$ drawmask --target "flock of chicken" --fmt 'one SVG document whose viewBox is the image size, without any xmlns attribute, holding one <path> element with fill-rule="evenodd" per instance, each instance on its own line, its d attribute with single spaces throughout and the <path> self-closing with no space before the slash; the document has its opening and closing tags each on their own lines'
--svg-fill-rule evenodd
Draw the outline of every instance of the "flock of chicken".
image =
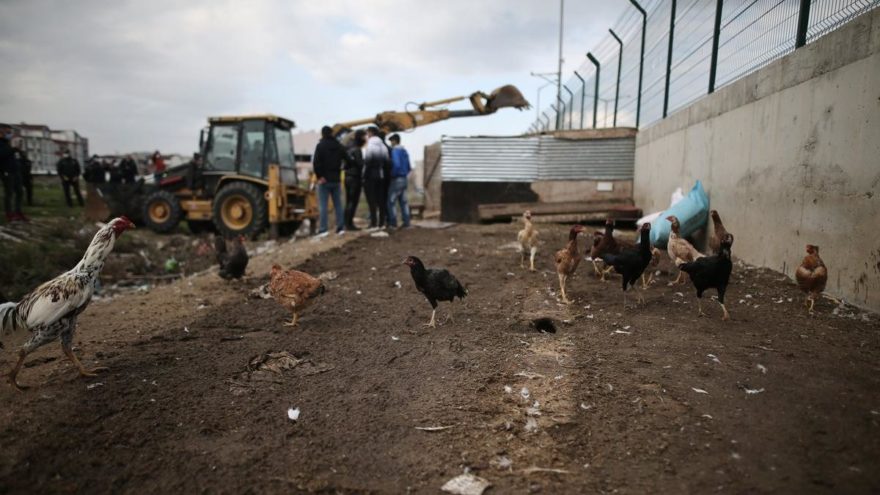
<svg viewBox="0 0 880 495">
<path fill-rule="evenodd" d="M 30 336 L 19 350 L 17 362 L 8 375 L 9 382 L 19 390 L 23 388 L 16 379 L 27 355 L 39 347 L 60 338 L 63 352 L 83 376 L 93 376 L 98 369 L 86 370 L 71 349 L 78 316 L 86 309 L 98 284 L 101 270 L 118 237 L 135 225 L 125 216 L 113 219 L 96 233 L 80 262 L 70 270 L 39 286 L 19 301 L 0 304 L 0 337 L 16 331 L 28 331 Z M 708 289 L 715 288 L 726 320 L 730 317 L 723 302 L 732 269 L 731 254 L 733 235 L 726 231 L 717 212 L 710 212 L 716 230 L 709 244 L 715 254 L 705 256 L 679 235 L 679 221 L 674 216 L 666 217 L 672 224 L 666 251 L 680 271 L 676 284 L 687 274 L 696 288 L 698 299 Z M 643 224 L 639 230 L 640 240 L 633 245 L 613 236 L 613 222 L 608 220 L 604 232 L 596 232 L 589 252 L 597 275 L 604 279 L 608 271 L 613 270 L 621 274 L 625 308 L 627 290 L 641 278 L 643 290 L 651 282 L 644 277 L 647 267 L 658 264 L 660 251 L 652 246 L 649 239 L 651 224 Z M 287 270 L 273 264 L 267 290 L 275 300 L 294 314 L 292 320 L 284 325 L 296 326 L 299 314 L 326 290 L 322 280 L 297 270 Z M 428 326 L 435 327 L 438 302 L 465 298 L 469 292 L 448 270 L 428 268 L 416 256 L 409 256 L 402 262 L 409 267 L 417 290 L 423 294 L 432 306 L 432 316 Z M 824 291 L 828 273 L 815 245 L 806 245 L 807 255 L 796 271 L 796 278 L 800 287 L 807 295 L 806 302 L 812 314 L 816 298 Z M 248 256 L 241 237 L 231 240 L 231 249 L 225 240 L 218 237 L 215 246 L 220 276 L 225 279 L 242 278 L 248 263 Z M 583 257 L 578 249 L 577 236 L 586 230 L 581 224 L 571 227 L 567 245 L 554 255 L 562 302 L 570 303 L 566 291 L 566 282 L 575 272 Z M 525 269 L 525 257 L 529 256 L 529 269 L 534 271 L 538 232 L 533 225 L 530 211 L 523 213 L 524 228 L 518 232 L 517 238 L 521 249 L 521 266 Z M 599 259 L 606 265 L 600 270 Z M 704 315 L 700 304 L 700 316 Z"/>
<path fill-rule="evenodd" d="M 705 315 L 701 303 L 703 293 L 709 289 L 716 289 L 723 314 L 722 320 L 729 320 L 730 316 L 724 304 L 725 294 L 732 270 L 731 249 L 734 238 L 725 228 L 717 211 L 713 209 L 710 214 L 714 227 L 714 235 L 709 238 L 709 246 L 714 254 L 706 255 L 700 252 L 686 239 L 680 236 L 680 221 L 674 216 L 667 217 L 671 228 L 667 245 L 667 252 L 672 261 L 679 269 L 678 277 L 670 285 L 684 283 L 685 273 L 690 278 L 696 290 L 700 317 Z M 658 265 L 661 251 L 652 245 L 649 238 L 651 226 L 648 222 L 639 228 L 640 240 L 634 244 L 615 238 L 613 234 L 614 222 L 607 219 L 604 232 L 595 232 L 589 254 L 596 272 L 603 281 L 610 270 L 614 270 L 621 275 L 625 309 L 628 288 L 633 287 L 641 276 L 643 289 L 647 289 L 653 275 L 649 273 L 647 279 L 645 273 L 646 268 Z M 807 254 L 794 274 L 801 290 L 806 293 L 805 303 L 812 314 L 816 298 L 825 290 L 828 275 L 827 268 L 819 255 L 819 246 L 806 245 Z M 562 302 L 570 303 L 566 293 L 566 282 L 574 274 L 583 256 L 578 252 L 577 236 L 586 230 L 581 224 L 570 228 L 568 245 L 555 253 L 556 269 L 559 279 Z M 525 266 L 526 252 L 530 257 L 530 270 L 535 271 L 534 258 L 537 251 L 537 231 L 533 225 L 531 211 L 525 211 L 522 218 L 524 226 L 518 233 L 517 238 L 521 255 L 521 268 Z M 641 293 L 637 293 L 639 301 L 644 302 Z M 599 269 L 600 260 L 607 268 Z"/>
</svg>

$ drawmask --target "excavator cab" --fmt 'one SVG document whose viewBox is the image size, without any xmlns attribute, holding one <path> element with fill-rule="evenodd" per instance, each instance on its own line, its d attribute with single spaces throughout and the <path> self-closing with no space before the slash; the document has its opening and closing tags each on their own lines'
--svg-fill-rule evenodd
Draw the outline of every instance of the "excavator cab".
<svg viewBox="0 0 880 495">
<path fill-rule="evenodd" d="M 282 183 L 289 185 L 296 185 L 296 178 L 293 147 L 291 133 L 293 122 L 279 117 L 269 116 L 256 116 L 252 117 L 218 117 L 209 119 L 210 126 L 202 132 L 201 148 L 204 159 L 204 175 L 226 176 L 231 173 L 260 179 L 268 180 L 270 166 L 278 164 Z"/>
</svg>

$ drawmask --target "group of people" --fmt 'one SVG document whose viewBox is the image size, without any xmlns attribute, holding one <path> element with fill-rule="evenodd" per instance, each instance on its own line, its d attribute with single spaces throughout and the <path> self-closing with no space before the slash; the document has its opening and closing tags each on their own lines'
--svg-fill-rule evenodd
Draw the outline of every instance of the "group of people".
<svg viewBox="0 0 880 495">
<path fill-rule="evenodd" d="M 129 155 L 115 163 L 111 160 L 107 158 L 102 159 L 94 154 L 91 159 L 87 162 L 83 176 L 85 181 L 93 184 L 112 183 L 123 183 L 132 184 L 137 180 L 138 172 L 137 165 L 133 157 Z"/>
<path fill-rule="evenodd" d="M 395 209 L 399 207 L 403 229 L 410 227 L 410 213 L 406 193 L 411 166 L 407 150 L 400 143 L 400 135 L 392 134 L 388 139 L 390 145 L 385 143 L 384 134 L 376 127 L 372 126 L 364 130 L 357 130 L 347 150 L 335 137 L 330 127 L 324 126 L 321 132 L 321 139 L 316 147 L 313 157 L 313 168 L 316 176 L 320 218 L 318 235 L 328 236 L 328 202 L 332 199 L 336 220 L 336 233 L 341 234 L 348 230 L 360 230 L 353 224 L 362 190 L 366 196 L 369 209 L 369 229 L 397 228 L 397 217 Z M 344 172 L 345 206 L 342 205 L 342 178 Z"/>
<path fill-rule="evenodd" d="M 33 187 L 32 164 L 26 153 L 12 144 L 12 129 L 3 129 L 0 133 L 0 179 L 3 183 L 4 203 L 5 214 L 7 222 L 22 221 L 29 221 L 28 217 L 23 213 L 22 206 L 23 196 L 26 196 L 28 206 L 33 206 Z"/>
</svg>

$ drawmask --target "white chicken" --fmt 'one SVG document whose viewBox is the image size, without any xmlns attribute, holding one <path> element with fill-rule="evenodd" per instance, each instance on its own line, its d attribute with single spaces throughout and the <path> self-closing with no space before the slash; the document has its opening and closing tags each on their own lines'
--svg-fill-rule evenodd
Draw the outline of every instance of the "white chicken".
<svg viewBox="0 0 880 495">
<path fill-rule="evenodd" d="M 535 271 L 534 261 L 537 250 L 537 236 L 538 232 L 534 227 L 531 220 L 532 214 L 528 210 L 523 213 L 522 220 L 523 218 L 524 228 L 518 232 L 517 239 L 519 245 L 521 256 L 521 268 L 524 268 L 525 259 L 526 253 L 529 253 L 530 259 L 530 271 Z"/>
<path fill-rule="evenodd" d="M 81 376 L 94 376 L 95 370 L 86 370 L 72 351 L 72 346 L 77 316 L 85 310 L 91 300 L 106 258 L 113 249 L 117 238 L 127 229 L 134 228 L 134 224 L 127 218 L 123 216 L 114 219 L 101 228 L 94 236 L 83 257 L 74 268 L 43 284 L 25 296 L 17 303 L 0 303 L 0 336 L 19 330 L 27 330 L 32 334 L 19 351 L 19 359 L 8 376 L 9 382 L 21 391 L 22 387 L 17 382 L 17 377 L 27 355 L 39 347 L 60 337 L 62 349 L 67 358 L 77 367 Z"/>
</svg>

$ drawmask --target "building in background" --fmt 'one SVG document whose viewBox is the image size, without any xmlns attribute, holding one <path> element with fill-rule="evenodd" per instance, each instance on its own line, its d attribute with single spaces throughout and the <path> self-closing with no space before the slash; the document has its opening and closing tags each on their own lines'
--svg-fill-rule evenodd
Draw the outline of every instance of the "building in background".
<svg viewBox="0 0 880 495">
<path fill-rule="evenodd" d="M 52 130 L 47 125 L 19 123 L 21 124 L 10 124 L 13 130 L 13 144 L 19 146 L 26 154 L 32 163 L 32 173 L 37 174 L 55 174 L 55 167 L 65 149 L 69 151 L 82 165 L 89 156 L 88 139 L 82 136 L 76 130 Z"/>
</svg>

